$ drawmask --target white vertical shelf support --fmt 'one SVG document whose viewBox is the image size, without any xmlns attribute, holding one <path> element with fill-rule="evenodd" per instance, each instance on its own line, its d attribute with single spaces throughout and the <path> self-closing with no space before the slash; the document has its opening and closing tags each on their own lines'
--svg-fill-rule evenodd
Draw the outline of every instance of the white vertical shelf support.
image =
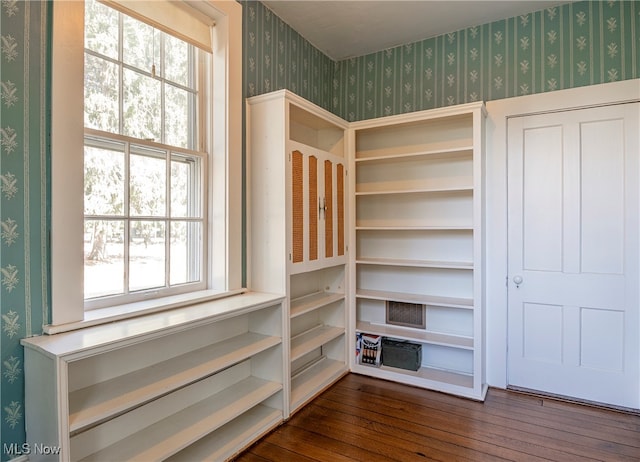
<svg viewBox="0 0 640 462">
<path fill-rule="evenodd" d="M 287 417 L 348 372 L 348 324 L 349 302 L 347 285 L 348 269 L 348 231 L 349 215 L 346 131 L 349 125 L 344 120 L 286 90 L 283 90 L 247 99 L 248 231 L 248 285 L 253 290 L 285 294 L 285 308 L 287 348 L 285 393 L 287 397 L 285 411 Z"/>
</svg>

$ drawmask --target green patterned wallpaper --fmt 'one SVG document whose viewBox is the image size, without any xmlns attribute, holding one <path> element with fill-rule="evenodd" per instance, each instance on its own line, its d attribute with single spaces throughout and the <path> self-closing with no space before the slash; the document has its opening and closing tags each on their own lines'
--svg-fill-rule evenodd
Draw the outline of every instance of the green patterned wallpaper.
<svg viewBox="0 0 640 462">
<path fill-rule="evenodd" d="M 585 1 L 565 4 L 524 15 L 473 27 L 355 58 L 334 62 L 322 54 L 258 1 L 243 2 L 245 22 L 245 95 L 251 96 L 282 88 L 286 88 L 351 121 L 480 100 L 485 101 L 639 77 L 640 45 L 640 1 Z"/>
<path fill-rule="evenodd" d="M 249 97 L 286 88 L 326 109 L 331 109 L 331 98 L 334 91 L 333 80 L 336 64 L 329 58 L 312 45 L 261 3 L 256 1 L 243 1 L 243 71 L 245 96 Z"/>
<path fill-rule="evenodd" d="M 0 341 L 0 393 L 2 460 L 10 459 L 5 443 L 21 443 L 25 440 L 23 350 L 19 343 L 21 338 L 42 333 L 42 324 L 48 321 L 48 193 L 47 189 L 48 137 L 48 83 L 47 76 L 49 3 L 3 0 L 0 7 L 0 88 L 1 92 L 0 111 L 0 303 L 1 320 Z"/>
<path fill-rule="evenodd" d="M 486 101 L 639 77 L 640 44 L 637 32 L 640 21 L 640 1 L 589 1 L 565 4 L 528 14 L 454 32 L 360 57 L 339 62 L 335 78 L 338 90 L 333 99 L 332 112 L 351 121 L 481 100 Z"/>
</svg>

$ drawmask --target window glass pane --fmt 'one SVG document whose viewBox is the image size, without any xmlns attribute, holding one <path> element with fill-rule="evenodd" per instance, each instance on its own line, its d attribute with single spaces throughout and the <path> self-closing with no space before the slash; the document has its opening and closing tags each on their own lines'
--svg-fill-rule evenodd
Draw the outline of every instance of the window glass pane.
<svg viewBox="0 0 640 462">
<path fill-rule="evenodd" d="M 113 133 L 119 133 L 119 126 L 118 95 L 119 91 L 118 76 L 118 66 L 106 60 L 85 54 L 85 69 L 84 84 L 85 88 L 84 105 L 84 123 L 86 127 L 107 131 Z"/>
<path fill-rule="evenodd" d="M 186 87 L 193 88 L 191 81 L 191 76 L 189 70 L 192 53 L 192 47 L 187 43 L 168 34 L 164 34 L 165 40 L 165 77 L 166 79 Z"/>
<path fill-rule="evenodd" d="M 160 74 L 160 36 L 161 32 L 154 29 L 153 27 L 125 15 L 122 15 L 123 19 L 123 62 L 150 74 L 152 71 L 152 65 L 155 64 L 157 73 Z"/>
<path fill-rule="evenodd" d="M 122 294 L 124 290 L 124 220 L 98 220 L 86 219 L 84 230 L 84 299 L 104 296 Z"/>
<path fill-rule="evenodd" d="M 192 183 L 194 179 L 193 175 L 194 161 L 188 159 L 184 159 L 173 157 L 171 165 L 171 208 L 170 213 L 172 217 L 185 217 L 192 216 L 190 212 L 192 208 L 190 204 L 193 200 L 193 190 Z"/>
<path fill-rule="evenodd" d="M 118 58 L 118 12 L 93 0 L 87 0 L 85 3 L 85 48 L 104 55 L 114 59 Z"/>
<path fill-rule="evenodd" d="M 204 216 L 204 157 L 180 150 L 198 150 L 197 120 L 199 116 L 197 84 L 204 76 L 197 76 L 196 51 L 193 46 L 92 0 L 86 0 L 85 18 L 85 128 L 95 129 L 86 131 L 84 160 L 85 270 L 85 299 L 92 299 L 88 307 L 97 307 L 123 300 L 134 300 L 130 293 L 150 289 L 169 289 L 173 285 L 201 282 L 204 276 L 203 236 L 206 228 Z M 157 143 L 176 147 L 166 149 Z M 126 141 L 120 134 L 133 139 Z"/>
<path fill-rule="evenodd" d="M 199 281 L 201 277 L 202 234 L 202 227 L 201 223 L 177 221 L 171 223 L 171 235 L 170 250 L 171 254 L 170 275 L 170 284 L 173 285 Z"/>
<path fill-rule="evenodd" d="M 124 147 L 103 148 L 85 145 L 84 162 L 84 215 L 124 215 L 125 168 Z"/>
<path fill-rule="evenodd" d="M 130 156 L 130 189 L 129 187 L 130 214 L 134 216 L 166 216 L 166 153 L 162 151 L 150 151 L 146 152 L 139 148 L 134 151 L 133 147 Z"/>
<path fill-rule="evenodd" d="M 138 221 L 132 220 L 130 224 L 129 259 L 129 290 L 134 291 L 161 287 L 165 286 L 165 223 L 161 221 Z"/>
<path fill-rule="evenodd" d="M 123 103 L 123 115 L 124 135 L 159 142 L 161 141 L 161 83 L 158 81 L 131 70 L 125 69 L 123 72 L 124 88 Z"/>
<path fill-rule="evenodd" d="M 165 84 L 165 143 L 172 146 L 187 148 L 192 149 L 194 143 L 192 142 L 194 130 L 189 126 L 194 118 L 190 116 L 194 106 L 194 97 L 191 93 L 168 84 Z"/>
</svg>

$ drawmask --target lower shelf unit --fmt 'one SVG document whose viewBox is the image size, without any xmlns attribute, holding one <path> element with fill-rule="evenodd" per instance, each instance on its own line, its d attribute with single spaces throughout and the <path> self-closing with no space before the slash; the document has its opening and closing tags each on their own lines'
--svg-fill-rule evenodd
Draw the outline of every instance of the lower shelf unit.
<svg viewBox="0 0 640 462">
<path fill-rule="evenodd" d="M 347 320 L 345 286 L 345 265 L 340 264 L 311 271 L 290 275 L 289 331 L 290 335 L 289 375 L 290 383 L 289 415 L 295 412 L 341 377 L 348 372 L 347 333 Z"/>
<path fill-rule="evenodd" d="M 320 392 L 319 384 L 331 384 L 347 373 L 344 362 L 330 359 L 324 356 L 299 371 L 293 374 L 291 382 L 291 409 L 297 410 L 314 397 Z"/>
<path fill-rule="evenodd" d="M 356 335 L 354 351 L 358 352 L 353 359 L 352 372 L 453 394 L 477 400 L 484 400 L 488 388 L 483 382 L 481 350 L 478 346 L 473 327 L 476 321 L 473 301 L 469 299 L 359 289 L 356 293 L 354 331 Z M 394 352 L 394 359 L 400 354 L 408 368 L 390 366 L 393 362 L 385 362 L 384 342 L 380 341 L 381 360 L 379 365 L 365 364 L 366 352 L 358 340 L 358 335 L 363 338 L 409 342 L 413 351 L 418 346 L 419 358 L 409 352 Z M 399 315 L 389 309 L 389 301 L 397 309 L 403 310 L 405 303 L 411 315 L 404 323 L 392 318 Z M 419 367 L 414 372 L 413 367 Z"/>
<path fill-rule="evenodd" d="M 282 297 L 269 294 L 247 293 L 242 295 L 200 303 L 192 306 L 72 332 L 23 340 L 25 351 L 27 440 L 33 444 L 48 444 L 61 447 L 60 459 L 65 461 L 146 460 L 227 460 L 285 420 L 284 369 L 285 353 L 282 340 L 284 325 Z"/>
<path fill-rule="evenodd" d="M 357 355 L 351 369 L 352 372 L 392 381 L 400 382 L 419 387 L 449 393 L 476 400 L 484 400 L 487 389 L 486 384 L 481 383 L 477 374 L 473 373 L 474 351 L 468 348 L 460 348 L 434 343 L 426 343 L 413 337 L 407 335 L 403 336 L 386 337 L 395 340 L 406 340 L 422 346 L 422 362 L 417 371 L 396 367 L 391 367 L 384 364 L 384 348 L 382 354 L 382 364 L 378 366 L 363 364 L 359 363 Z M 379 331 L 356 331 L 359 333 L 373 335 L 381 335 Z M 457 369 L 445 369 L 449 367 L 454 367 Z"/>
<path fill-rule="evenodd" d="M 448 371 L 425 367 L 421 367 L 417 372 L 384 366 L 377 367 L 361 365 L 354 365 L 352 372 L 370 376 L 378 378 L 400 382 L 419 387 L 453 394 L 474 399 L 483 399 L 473 392 L 473 376 Z M 482 394 L 482 398 L 486 393 L 486 386 Z"/>
<path fill-rule="evenodd" d="M 332 326 L 320 325 L 314 327 L 291 338 L 291 382 L 290 411 L 294 412 L 348 371 L 345 359 L 345 328 Z"/>
</svg>

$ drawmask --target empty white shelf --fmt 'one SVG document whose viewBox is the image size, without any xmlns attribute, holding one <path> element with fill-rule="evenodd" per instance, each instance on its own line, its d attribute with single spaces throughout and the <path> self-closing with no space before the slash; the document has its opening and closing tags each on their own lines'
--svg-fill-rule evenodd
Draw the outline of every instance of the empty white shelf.
<svg viewBox="0 0 640 462">
<path fill-rule="evenodd" d="M 454 187 L 446 188 L 442 187 L 440 188 L 425 188 L 403 189 L 388 190 L 366 191 L 357 192 L 354 194 L 358 197 L 366 196 L 385 195 L 414 194 L 421 194 L 430 193 L 434 194 L 443 193 L 473 193 L 473 187 Z"/>
<path fill-rule="evenodd" d="M 414 385 L 425 386 L 421 382 L 425 380 L 434 383 L 429 383 L 429 388 L 439 389 L 438 384 L 442 384 L 464 388 L 473 388 L 473 376 L 456 372 L 426 367 L 422 367 L 416 371 L 401 369 L 385 366 L 376 367 L 363 365 L 355 365 L 353 371 L 357 373 L 362 373 L 376 377 L 391 380 L 397 380 L 397 374 L 401 373 L 405 379 L 405 383 Z M 443 391 L 447 389 L 444 386 Z"/>
<path fill-rule="evenodd" d="M 139 370 L 128 374 L 69 393 L 69 426 L 72 434 L 171 391 L 187 385 L 281 343 L 280 337 L 268 336 L 249 332 L 238 336 Z"/>
<path fill-rule="evenodd" d="M 373 154 L 364 152 L 356 152 L 355 157 L 356 163 L 373 162 L 382 163 L 392 161 L 393 163 L 407 159 L 412 159 L 424 157 L 434 158 L 455 157 L 468 157 L 472 155 L 473 151 L 473 146 L 470 142 L 469 144 L 463 143 L 462 145 L 449 148 L 409 151 L 404 152 L 400 149 L 377 150 Z"/>
<path fill-rule="evenodd" d="M 340 300 L 344 300 L 346 295 L 339 293 L 323 292 L 318 292 L 291 300 L 290 309 L 290 317 L 293 318 Z"/>
<path fill-rule="evenodd" d="M 292 378 L 291 387 L 291 409 L 295 409 L 302 405 L 322 390 L 318 385 L 320 383 L 332 383 L 348 371 L 344 362 L 324 358 L 314 364 Z"/>
<path fill-rule="evenodd" d="M 175 462 L 194 461 L 220 461 L 229 459 L 239 453 L 238 448 L 243 448 L 277 426 L 282 422 L 282 411 L 259 404 L 199 441 L 190 446 L 166 460 Z"/>
<path fill-rule="evenodd" d="M 434 296 L 418 294 L 411 294 L 392 292 L 371 290 L 359 289 L 356 293 L 356 298 L 362 298 L 378 300 L 388 300 L 411 303 L 427 304 L 428 305 L 467 309 L 473 309 L 473 299 Z"/>
<path fill-rule="evenodd" d="M 341 327 L 337 327 L 320 325 L 291 338 L 291 349 L 290 360 L 294 361 L 300 358 L 306 354 L 340 336 L 344 335 L 345 329 Z"/>
<path fill-rule="evenodd" d="M 375 258 L 361 257 L 355 260 L 357 264 L 377 265 L 388 266 L 399 266 L 414 267 L 431 268 L 454 269 L 473 270 L 473 263 L 469 262 L 439 261 L 421 260 L 395 259 L 387 258 Z"/>
<path fill-rule="evenodd" d="M 356 224 L 356 231 L 363 230 L 395 230 L 399 231 L 406 230 L 438 231 L 473 231 L 473 226 L 462 225 L 440 226 L 404 225 L 395 224 L 385 225 L 375 225 L 362 222 Z"/>
<path fill-rule="evenodd" d="M 168 417 L 106 448 L 83 459 L 85 461 L 163 460 L 202 438 L 209 433 L 234 419 L 282 389 L 282 384 L 249 377 L 215 394 Z"/>
</svg>

